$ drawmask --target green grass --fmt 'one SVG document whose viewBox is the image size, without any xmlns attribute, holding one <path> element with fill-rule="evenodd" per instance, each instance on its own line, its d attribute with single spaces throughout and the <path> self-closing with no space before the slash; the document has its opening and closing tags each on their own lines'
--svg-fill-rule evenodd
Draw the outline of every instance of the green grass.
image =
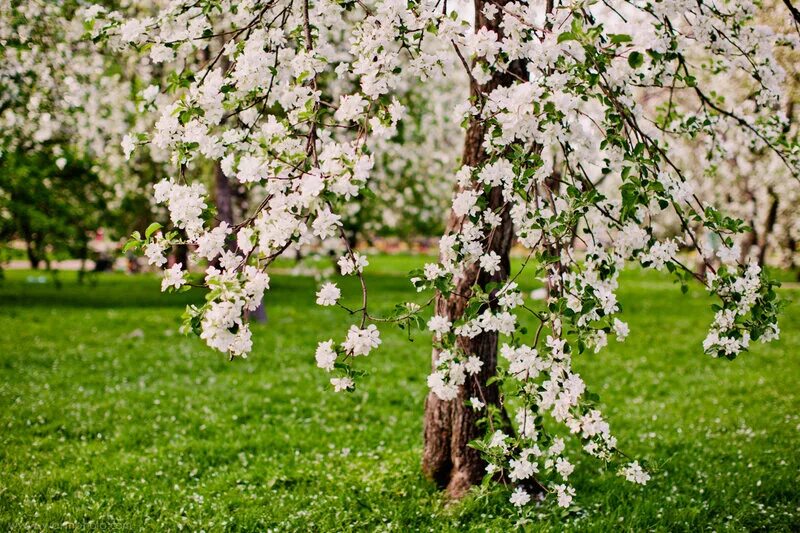
<svg viewBox="0 0 800 533">
<path fill-rule="evenodd" d="M 505 531 L 514 526 L 503 491 L 475 495 L 450 507 L 420 473 L 421 425 L 430 352 L 428 336 L 419 333 L 411 344 L 399 330 L 384 327 L 382 348 L 359 363 L 371 372 L 354 394 L 334 394 L 312 360 L 317 340 L 342 337 L 347 319 L 341 312 L 313 305 L 313 279 L 275 275 L 267 305 L 269 324 L 254 327 L 255 348 L 251 358 L 230 363 L 195 339 L 177 334 L 182 307 L 198 295 L 159 295 L 157 279 L 116 274 L 97 277 L 95 286 L 74 284 L 72 273 L 61 273 L 62 288 L 26 282 L 30 272 L 8 272 L 0 287 L 0 532 L 28 529 L 299 531 L 387 530 L 404 531 Z M 800 527 L 800 363 L 800 310 L 790 305 L 781 322 L 783 337 L 777 344 L 759 345 L 732 363 L 701 355 L 700 344 L 711 315 L 705 295 L 697 288 L 685 296 L 666 278 L 637 272 L 626 275 L 620 295 L 632 332 L 628 340 L 597 355 L 580 356 L 575 366 L 601 400 L 622 449 L 659 466 L 647 487 L 632 486 L 594 460 L 576 455 L 576 509 L 566 516 L 548 506 L 528 529 L 609 531 L 796 530 Z M 371 299 L 378 307 L 417 297 L 400 274 L 420 263 L 419 257 L 372 258 Z M 344 286 L 353 298 L 355 287 L 350 279 Z"/>
</svg>

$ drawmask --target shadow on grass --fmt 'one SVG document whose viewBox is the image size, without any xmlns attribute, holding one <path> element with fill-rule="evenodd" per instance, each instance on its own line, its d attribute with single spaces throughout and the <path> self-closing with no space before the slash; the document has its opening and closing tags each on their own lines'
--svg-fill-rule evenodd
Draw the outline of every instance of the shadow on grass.
<svg viewBox="0 0 800 533">
<path fill-rule="evenodd" d="M 79 308 L 176 308 L 181 309 L 190 304 L 203 304 L 205 289 L 194 288 L 188 292 L 167 294 L 160 292 L 160 278 L 147 274 L 133 276 L 117 273 L 95 274 L 90 281 L 80 284 L 74 276 L 60 275 L 60 286 L 56 286 L 51 277 L 35 271 L 14 271 L 6 273 L 5 279 L 0 280 L 0 310 L 16 307 Z M 311 277 L 283 275 L 273 275 L 270 288 L 266 294 L 267 302 L 278 302 L 298 309 L 315 307 L 314 296 L 319 283 Z M 403 300 L 409 296 L 410 286 L 405 278 L 390 274 L 373 274 L 369 276 L 370 290 L 383 295 L 393 302 Z M 337 278 L 344 293 L 360 297 L 360 289 L 355 278 Z"/>
<path fill-rule="evenodd" d="M 199 291 L 177 294 L 162 294 L 159 290 L 159 281 L 151 276 L 124 276 L 117 274 L 102 274 L 95 277 L 92 282 L 79 283 L 74 279 L 61 279 L 61 286 L 57 287 L 49 277 L 45 283 L 32 281 L 40 276 L 14 272 L 0 283 L 0 309 L 14 307 L 29 307 L 101 308 L 170 307 L 183 307 L 188 304 L 203 302 L 203 296 Z"/>
</svg>

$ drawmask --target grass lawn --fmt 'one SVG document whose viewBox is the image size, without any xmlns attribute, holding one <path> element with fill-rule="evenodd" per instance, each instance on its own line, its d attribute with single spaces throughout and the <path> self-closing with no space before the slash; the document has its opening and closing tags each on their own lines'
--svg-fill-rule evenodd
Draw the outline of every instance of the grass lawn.
<svg viewBox="0 0 800 533">
<path fill-rule="evenodd" d="M 8 272 L 0 285 L 0 531 L 63 529 L 91 530 L 320 531 L 366 530 L 421 531 L 508 531 L 514 524 L 502 490 L 474 495 L 450 507 L 420 473 L 422 412 L 430 353 L 428 335 L 418 334 L 412 344 L 399 329 L 384 327 L 382 348 L 359 363 L 370 372 L 354 394 L 334 394 L 312 358 L 317 340 L 343 337 L 347 318 L 342 312 L 314 305 L 312 278 L 274 275 L 267 303 L 269 324 L 254 327 L 255 348 L 251 358 L 230 363 L 196 339 L 178 334 L 181 309 L 200 294 L 160 295 L 157 278 L 111 274 L 98 277 L 94 286 L 74 284 L 74 273 L 62 273 L 63 288 L 27 282 L 31 272 Z M 601 394 L 604 409 L 623 451 L 659 465 L 647 487 L 633 486 L 592 459 L 575 454 L 576 509 L 565 515 L 547 505 L 529 530 L 643 531 L 758 530 L 800 530 L 800 308 L 790 304 L 781 322 L 782 340 L 770 345 L 757 344 L 734 363 L 703 356 L 700 345 L 712 315 L 703 291 L 695 287 L 685 297 L 667 278 L 636 272 L 626 274 L 620 296 L 632 332 L 628 340 L 596 355 L 579 356 L 575 365 L 590 387 Z M 422 261 L 418 258 L 371 258 L 370 296 L 377 308 L 416 297 L 401 274 Z M 353 279 L 342 284 L 350 298 L 356 297 Z M 798 290 L 784 289 L 783 297 L 797 299 Z"/>
</svg>

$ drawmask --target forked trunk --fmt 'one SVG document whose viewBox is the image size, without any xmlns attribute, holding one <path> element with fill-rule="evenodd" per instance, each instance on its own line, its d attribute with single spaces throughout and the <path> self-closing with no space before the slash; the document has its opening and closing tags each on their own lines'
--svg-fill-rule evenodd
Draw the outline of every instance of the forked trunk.
<svg viewBox="0 0 800 533">
<path fill-rule="evenodd" d="M 453 498 L 459 498 L 472 486 L 480 482 L 485 473 L 485 464 L 478 452 L 468 446 L 469 442 L 483 435 L 483 428 L 478 427 L 477 420 L 484 415 L 469 408 L 465 403 L 473 396 L 488 404 L 499 404 L 499 392 L 496 385 L 487 385 L 487 380 L 496 373 L 498 338 L 495 332 L 485 332 L 472 339 L 459 338 L 458 345 L 465 353 L 478 356 L 483 362 L 480 374 L 470 377 L 461 389 L 457 398 L 451 401 L 443 401 L 430 392 L 425 404 L 423 471 Z M 512 241 L 513 229 L 508 210 L 503 201 L 501 189 L 497 187 L 491 191 L 488 209 L 501 210 L 502 222 L 491 234 L 487 248 L 501 257 L 500 270 L 492 275 L 480 271 L 477 265 L 469 265 L 456 281 L 455 294 L 448 298 L 438 295 L 436 303 L 436 313 L 454 321 L 462 316 L 471 287 L 476 283 L 484 289 L 490 282 L 508 279 L 510 268 L 509 253 Z M 488 158 L 482 147 L 485 129 L 480 120 L 472 119 L 467 129 L 462 164 L 476 167 Z M 471 96 L 476 97 L 481 93 L 490 93 L 495 87 L 511 85 L 515 75 L 525 79 L 525 66 L 516 64 L 511 67 L 513 74 L 495 74 L 489 82 L 479 87 L 471 84 Z M 498 23 L 502 17 L 496 16 L 495 21 L 487 20 L 483 14 L 484 6 L 490 2 L 483 0 L 475 0 L 475 29 L 485 27 L 503 36 Z M 447 226 L 447 233 L 455 233 L 463 220 L 451 212 Z M 497 0 L 492 2 L 502 8 L 507 0 Z M 433 365 L 439 355 L 434 349 Z"/>
</svg>

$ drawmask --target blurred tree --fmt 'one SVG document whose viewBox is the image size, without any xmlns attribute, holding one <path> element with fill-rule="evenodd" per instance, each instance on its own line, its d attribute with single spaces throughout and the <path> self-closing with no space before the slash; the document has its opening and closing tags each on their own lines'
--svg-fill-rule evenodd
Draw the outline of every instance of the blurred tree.
<svg viewBox="0 0 800 533">
<path fill-rule="evenodd" d="M 90 257 L 89 243 L 99 229 L 111 224 L 117 217 L 109 208 L 109 203 L 114 191 L 102 182 L 89 161 L 78 157 L 60 158 L 54 161 L 51 154 L 22 152 L 5 154 L 0 160 L 0 240 L 7 244 L 16 239 L 24 241 L 28 259 L 32 268 L 39 268 L 43 262 L 49 270 L 51 259 L 70 257 L 86 260 Z"/>
</svg>

